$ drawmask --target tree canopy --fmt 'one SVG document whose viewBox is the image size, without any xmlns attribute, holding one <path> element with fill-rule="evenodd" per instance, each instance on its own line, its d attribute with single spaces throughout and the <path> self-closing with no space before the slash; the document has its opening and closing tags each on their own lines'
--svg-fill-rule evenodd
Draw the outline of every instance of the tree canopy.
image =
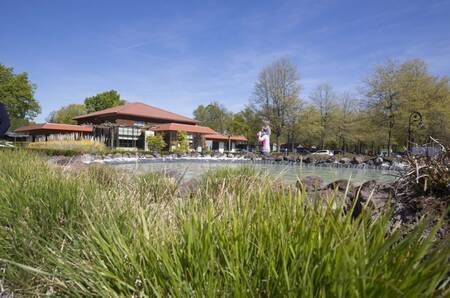
<svg viewBox="0 0 450 298">
<path fill-rule="evenodd" d="M 88 112 L 87 111 L 86 107 L 82 104 L 70 104 L 72 105 L 65 106 L 56 111 L 52 112 L 47 119 L 48 122 L 56 123 L 73 124 L 77 124 L 77 121 L 73 120 L 74 117 L 86 114 Z"/>
<path fill-rule="evenodd" d="M 335 92 L 331 84 L 321 83 L 309 94 L 307 101 L 302 101 L 299 96 L 300 88 L 296 66 L 286 58 L 276 61 L 262 70 L 255 85 L 255 91 L 249 105 L 239 112 L 235 113 L 229 112 L 217 102 L 197 108 L 194 114 L 198 120 L 220 132 L 243 135 L 248 138 L 250 144 L 256 144 L 256 132 L 261 129 L 264 121 L 268 121 L 276 137 L 274 142 L 281 144 L 311 146 L 355 152 L 376 151 L 390 147 L 395 151 L 405 150 L 408 144 L 408 135 L 409 117 L 414 110 L 422 114 L 424 127 L 419 127 L 416 122 L 411 125 L 411 141 L 418 143 L 426 143 L 428 135 L 450 144 L 450 77 L 440 77 L 430 74 L 424 61 L 417 59 L 401 62 L 389 61 L 375 67 L 366 80 L 364 80 L 358 93 L 344 92 Z"/>
<path fill-rule="evenodd" d="M 115 90 L 108 91 L 99 93 L 94 96 L 86 98 L 84 104 L 86 108 L 88 113 L 94 112 L 121 105 L 125 104 L 125 100 L 121 99 L 120 94 Z"/>
<path fill-rule="evenodd" d="M 20 126 L 27 124 L 39 114 L 41 110 L 38 102 L 34 97 L 35 89 L 36 89 L 35 85 L 31 83 L 26 72 L 15 74 L 13 69 L 0 64 L 0 102 L 4 103 L 8 111 L 11 122 L 11 129 L 14 129 Z"/>
<path fill-rule="evenodd" d="M 298 82 L 299 78 L 296 65 L 287 58 L 282 58 L 274 62 L 262 70 L 255 85 L 254 97 L 252 102 L 260 114 L 262 118 L 268 122 L 276 139 L 276 143 L 280 144 L 280 139 L 286 126 L 293 126 L 293 122 L 288 118 L 297 116 L 299 105 L 299 98 L 300 86 Z"/>
<path fill-rule="evenodd" d="M 206 106 L 202 105 L 198 106 L 194 111 L 193 114 L 196 120 L 200 121 L 202 125 L 207 126 L 220 133 L 225 133 L 229 130 L 228 126 L 232 117 L 230 113 L 225 107 L 214 101 Z"/>
</svg>

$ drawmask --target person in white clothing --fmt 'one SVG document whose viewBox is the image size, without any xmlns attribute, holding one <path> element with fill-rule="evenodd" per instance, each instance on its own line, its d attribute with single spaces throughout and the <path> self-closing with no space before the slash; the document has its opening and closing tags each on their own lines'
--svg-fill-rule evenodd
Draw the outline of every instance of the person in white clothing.
<svg viewBox="0 0 450 298">
<path fill-rule="evenodd" d="M 261 147 L 261 154 L 264 156 L 268 156 L 270 153 L 270 129 L 267 125 L 266 127 L 264 127 L 262 131 L 258 132 L 257 136 L 258 138 L 258 140 L 261 144 L 260 149 Z"/>
</svg>

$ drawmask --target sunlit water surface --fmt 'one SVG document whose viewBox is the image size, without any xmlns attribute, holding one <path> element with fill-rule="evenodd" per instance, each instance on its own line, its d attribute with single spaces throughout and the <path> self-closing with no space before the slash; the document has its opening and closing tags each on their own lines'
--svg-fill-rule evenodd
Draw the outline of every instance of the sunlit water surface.
<svg viewBox="0 0 450 298">
<path fill-rule="evenodd" d="M 279 179 L 286 183 L 294 183 L 299 178 L 310 176 L 319 176 L 323 179 L 325 184 L 341 179 L 350 179 L 353 183 L 357 185 L 369 180 L 375 180 L 379 182 L 392 182 L 395 178 L 395 172 L 384 170 L 345 168 L 320 167 L 293 165 L 266 164 L 250 163 L 249 164 L 235 163 L 201 162 L 181 161 L 175 162 L 156 162 L 146 163 L 124 164 L 114 165 L 114 167 L 125 169 L 135 174 L 141 174 L 149 172 L 175 172 L 183 175 L 183 180 L 189 180 L 200 176 L 210 169 L 216 169 L 225 167 L 234 168 L 245 166 L 250 166 L 269 175 L 275 179 Z"/>
</svg>

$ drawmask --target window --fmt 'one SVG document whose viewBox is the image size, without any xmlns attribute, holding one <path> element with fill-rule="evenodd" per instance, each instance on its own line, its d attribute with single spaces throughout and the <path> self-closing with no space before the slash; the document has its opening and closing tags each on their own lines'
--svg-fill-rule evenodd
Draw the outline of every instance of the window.
<svg viewBox="0 0 450 298">
<path fill-rule="evenodd" d="M 129 127 L 119 127 L 118 130 L 118 137 L 119 139 L 128 140 L 136 140 L 140 137 L 142 133 L 140 129 L 139 128 Z"/>
</svg>

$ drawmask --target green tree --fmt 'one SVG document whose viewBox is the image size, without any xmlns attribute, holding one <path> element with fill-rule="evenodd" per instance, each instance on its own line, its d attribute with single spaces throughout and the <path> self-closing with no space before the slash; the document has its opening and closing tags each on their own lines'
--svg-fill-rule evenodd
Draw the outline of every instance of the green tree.
<svg viewBox="0 0 450 298">
<path fill-rule="evenodd" d="M 91 97 L 86 98 L 84 102 L 86 108 L 88 113 L 102 110 L 116 106 L 123 105 L 126 101 L 120 98 L 120 94 L 116 91 L 115 90 L 111 90 L 109 91 L 103 92 Z"/>
<path fill-rule="evenodd" d="M 262 70 L 255 85 L 253 103 L 263 119 L 270 123 L 272 132 L 275 136 L 276 144 L 280 145 L 280 138 L 285 131 L 289 116 L 289 112 L 296 108 L 299 104 L 299 97 L 300 86 L 298 83 L 298 74 L 296 66 L 293 62 L 285 58 L 283 58 L 276 61 Z"/>
<path fill-rule="evenodd" d="M 156 152 L 160 153 L 166 146 L 167 145 L 162 135 L 156 135 L 152 136 L 148 136 L 146 139 L 147 144 L 148 146 L 148 150 L 152 152 Z"/>
<path fill-rule="evenodd" d="M 322 132 L 320 112 L 312 105 L 308 105 L 301 111 L 299 116 L 299 120 L 296 126 L 296 139 L 301 145 L 309 147 L 319 145 L 321 142 L 321 132 Z"/>
<path fill-rule="evenodd" d="M 48 122 L 56 123 L 73 124 L 77 124 L 77 123 L 73 118 L 77 116 L 83 115 L 87 113 L 87 111 L 86 107 L 82 104 L 70 104 L 72 105 L 65 106 L 58 110 L 51 113 L 47 119 Z"/>
<path fill-rule="evenodd" d="M 400 107 L 400 96 L 398 92 L 398 84 L 397 75 L 399 70 L 399 66 L 391 60 L 387 64 L 376 67 L 375 71 L 366 82 L 367 91 L 366 94 L 368 99 L 369 107 L 375 125 L 386 131 L 388 155 L 392 149 L 392 133 L 397 120 Z"/>
<path fill-rule="evenodd" d="M 382 131 L 387 139 L 387 146 L 396 145 L 406 148 L 408 144 L 408 135 L 409 117 L 414 110 L 420 112 L 423 116 L 424 129 L 418 127 L 414 122 L 412 126 L 412 141 L 419 143 L 426 143 L 429 135 L 450 143 L 450 92 L 449 77 L 437 77 L 429 73 L 425 62 L 419 59 L 412 59 L 402 63 L 391 61 L 377 67 L 374 72 L 365 83 L 365 91 L 368 101 L 368 108 L 367 112 L 372 122 L 371 126 Z"/>
<path fill-rule="evenodd" d="M 184 154 L 188 152 L 189 150 L 189 141 L 187 133 L 183 131 L 178 131 L 177 134 L 177 143 L 174 152 L 178 154 Z"/>
<path fill-rule="evenodd" d="M 234 114 L 230 122 L 229 127 L 229 133 L 236 135 L 241 135 L 245 136 L 248 140 L 249 144 L 257 144 L 257 139 L 256 135 L 263 125 L 262 119 L 252 106 L 246 106 L 243 110 L 239 112 Z"/>
<path fill-rule="evenodd" d="M 13 68 L 9 68 L 1 64 L 0 65 L 0 102 L 4 103 L 7 109 L 11 121 L 11 125 L 10 129 L 13 130 L 18 127 L 27 124 L 39 114 L 41 110 L 38 102 L 34 97 L 36 87 L 30 81 L 27 73 L 23 72 L 24 73 L 15 74 Z"/>
<path fill-rule="evenodd" d="M 227 133 L 229 124 L 232 119 L 232 113 L 230 112 L 224 107 L 217 102 L 214 101 L 206 106 L 200 105 L 194 110 L 193 114 L 196 120 L 200 121 L 202 125 L 207 126 L 220 133 Z"/>
</svg>

